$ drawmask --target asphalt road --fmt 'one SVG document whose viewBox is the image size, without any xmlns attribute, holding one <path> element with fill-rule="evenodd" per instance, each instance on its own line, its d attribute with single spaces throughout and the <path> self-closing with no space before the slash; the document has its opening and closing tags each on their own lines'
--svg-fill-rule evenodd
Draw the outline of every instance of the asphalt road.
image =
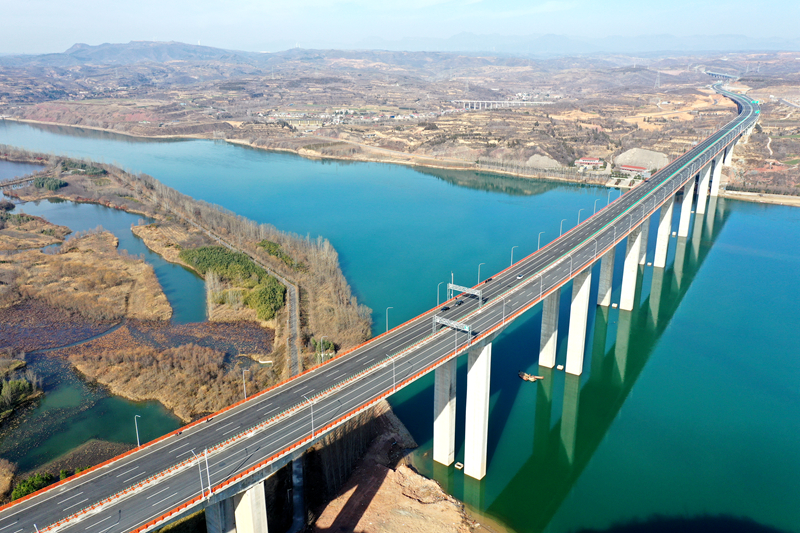
<svg viewBox="0 0 800 533">
<path fill-rule="evenodd" d="M 656 174 L 653 178 L 618 198 L 601 211 L 555 241 L 478 286 L 484 291 L 482 308 L 475 297 L 463 294 L 459 307 L 447 301 L 448 311 L 432 310 L 345 355 L 196 425 L 185 428 L 181 433 L 147 446 L 110 464 L 0 511 L 0 533 L 32 532 L 70 516 L 87 507 L 184 461 L 289 409 L 295 410 L 201 458 L 182 468 L 60 526 L 58 530 L 97 533 L 131 531 L 199 496 L 202 487 L 222 485 L 242 472 L 293 446 L 331 423 L 362 408 L 425 371 L 504 326 L 513 316 L 535 305 L 547 293 L 564 284 L 626 236 L 628 232 L 698 173 L 701 167 L 728 142 L 757 118 L 756 109 L 746 97 L 723 93 L 739 103 L 740 116 Z M 471 334 L 442 327 L 434 330 L 432 318 L 435 314 L 470 324 Z M 359 373 L 364 373 L 344 384 L 339 383 Z"/>
</svg>

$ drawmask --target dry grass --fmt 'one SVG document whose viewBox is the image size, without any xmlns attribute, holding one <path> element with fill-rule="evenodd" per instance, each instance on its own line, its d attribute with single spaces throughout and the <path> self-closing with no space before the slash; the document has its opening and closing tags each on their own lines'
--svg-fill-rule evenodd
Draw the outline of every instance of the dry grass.
<svg viewBox="0 0 800 533">
<path fill-rule="evenodd" d="M 10 256 L 6 263 L 0 264 L 0 278 L 9 280 L 1 303 L 7 306 L 25 299 L 39 300 L 53 307 L 74 311 L 91 320 L 113 320 L 125 317 L 153 320 L 166 320 L 170 318 L 172 311 L 152 268 L 141 259 L 116 252 L 117 240 L 111 233 L 102 232 L 70 240 L 64 245 L 59 253 L 51 255 L 36 251 L 27 251 Z"/>
<path fill-rule="evenodd" d="M 0 251 L 6 251 L 38 248 L 63 242 L 64 238 L 71 232 L 69 228 L 52 224 L 39 217 L 32 217 L 19 225 L 8 221 L 0 224 Z"/>
<path fill-rule="evenodd" d="M 4 459 L 0 459 L 0 501 L 7 501 L 12 485 L 16 469 L 16 466 L 12 463 Z"/>
</svg>

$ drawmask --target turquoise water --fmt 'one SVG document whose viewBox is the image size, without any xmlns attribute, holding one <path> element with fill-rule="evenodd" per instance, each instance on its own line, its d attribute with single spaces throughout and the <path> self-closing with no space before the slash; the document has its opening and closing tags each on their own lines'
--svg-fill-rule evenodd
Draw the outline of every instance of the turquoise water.
<svg viewBox="0 0 800 533">
<path fill-rule="evenodd" d="M 645 267 L 639 308 L 632 313 L 592 310 L 584 375 L 577 379 L 555 371 L 536 384 L 523 383 L 515 374 L 521 369 L 538 374 L 539 310 L 535 309 L 496 339 L 493 352 L 488 476 L 481 482 L 465 479 L 461 470 L 434 467 L 430 459 L 432 424 L 432 378 L 423 379 L 393 397 L 394 408 L 422 446 L 414 455 L 415 465 L 469 505 L 518 531 L 565 532 L 640 523 L 643 531 L 665 516 L 678 528 L 698 531 L 719 516 L 727 524 L 759 524 L 788 531 L 800 531 L 798 388 L 800 332 L 796 301 L 800 291 L 800 210 L 720 200 L 711 229 L 706 216 L 688 243 L 672 239 L 669 267 L 662 277 Z M 338 250 L 345 273 L 362 302 L 374 308 L 374 332 L 383 332 L 388 305 L 390 328 L 436 304 L 436 285 L 454 272 L 456 283 L 475 284 L 479 262 L 483 278 L 509 265 L 512 245 L 517 259 L 536 250 L 539 230 L 544 244 L 558 235 L 562 218 L 566 229 L 607 200 L 607 189 L 547 184 L 469 173 L 422 172 L 388 165 L 311 162 L 291 155 L 266 153 L 211 141 L 141 142 L 94 132 L 60 131 L 0 122 L 0 143 L 100 159 L 150 174 L 185 193 L 221 205 L 253 219 L 304 235 L 328 237 Z M 466 377 L 462 362 L 459 378 L 458 460 L 463 457 L 463 411 Z M 567 323 L 569 290 L 562 295 L 562 325 Z M 662 291 L 650 291 L 652 282 L 661 283 Z M 559 360 L 564 361 L 563 332 Z"/>
</svg>

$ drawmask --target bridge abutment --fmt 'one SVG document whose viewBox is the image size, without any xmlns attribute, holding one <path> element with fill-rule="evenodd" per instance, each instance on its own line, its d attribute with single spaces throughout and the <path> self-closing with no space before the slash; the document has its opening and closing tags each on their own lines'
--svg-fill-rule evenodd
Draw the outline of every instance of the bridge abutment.
<svg viewBox="0 0 800 533">
<path fill-rule="evenodd" d="M 457 359 L 453 358 L 435 369 L 434 414 L 433 459 L 437 462 L 448 466 L 453 463 L 455 455 L 456 392 L 456 377 Z"/>
<path fill-rule="evenodd" d="M 465 444 L 464 474 L 480 481 L 486 474 L 488 443 L 488 425 L 492 342 L 476 346 L 470 350 L 468 355 Z"/>
</svg>

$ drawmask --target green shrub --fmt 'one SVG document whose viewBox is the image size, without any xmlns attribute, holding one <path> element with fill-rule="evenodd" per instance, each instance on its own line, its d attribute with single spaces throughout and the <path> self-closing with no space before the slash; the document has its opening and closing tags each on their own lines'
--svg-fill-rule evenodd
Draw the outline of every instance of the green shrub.
<svg viewBox="0 0 800 533">
<path fill-rule="evenodd" d="M 52 474 L 46 473 L 36 473 L 25 479 L 24 479 L 17 483 L 12 492 L 11 499 L 14 500 L 18 499 L 35 492 L 51 484 L 55 481 L 55 478 Z"/>
<path fill-rule="evenodd" d="M 38 177 L 34 179 L 34 186 L 37 188 L 44 188 L 51 191 L 55 191 L 62 187 L 66 186 L 67 182 L 60 179 L 55 178 L 43 177 Z"/>
<path fill-rule="evenodd" d="M 302 263 L 296 262 L 281 248 L 280 244 L 267 240 L 263 240 L 258 243 L 258 246 L 263 248 L 268 254 L 278 258 L 288 266 L 294 270 L 304 271 L 306 267 Z"/>
<path fill-rule="evenodd" d="M 273 277 L 269 277 L 265 282 L 257 286 L 249 293 L 245 297 L 244 303 L 257 311 L 257 315 L 260 320 L 268 320 L 274 317 L 275 313 L 283 306 L 285 297 L 285 288 L 278 280 Z"/>
</svg>

